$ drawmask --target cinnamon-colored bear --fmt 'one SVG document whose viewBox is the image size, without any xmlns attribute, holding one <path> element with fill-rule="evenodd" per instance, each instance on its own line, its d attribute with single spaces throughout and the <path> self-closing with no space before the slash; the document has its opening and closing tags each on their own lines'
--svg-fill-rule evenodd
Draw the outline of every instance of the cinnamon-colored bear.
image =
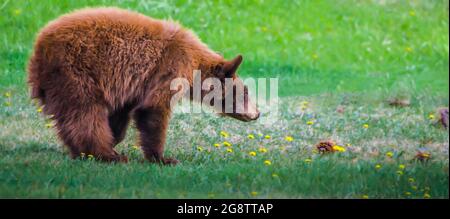
<svg viewBox="0 0 450 219">
<path fill-rule="evenodd" d="M 60 138 L 69 149 L 73 158 L 79 157 L 82 153 L 94 155 L 98 160 L 127 162 L 127 157 L 114 151 L 114 146 L 123 140 L 130 118 L 134 119 L 140 134 L 140 143 L 146 159 L 152 162 L 167 164 L 175 164 L 178 160 L 163 157 L 166 131 L 171 113 L 170 101 L 175 92 L 170 90 L 171 80 L 177 78 L 186 78 L 192 87 L 194 69 L 202 72 L 202 80 L 209 77 L 237 79 L 236 71 L 242 60 L 241 55 L 230 61 L 226 61 L 222 56 L 212 51 L 192 33 L 174 22 L 158 20 L 136 13 L 116 8 L 93 8 L 80 10 L 63 16 L 49 23 L 38 35 L 28 67 L 28 81 L 31 88 L 31 97 L 39 100 L 45 114 L 51 115 Z M 256 110 L 252 112 L 242 113 L 233 112 L 225 114 L 245 121 L 257 119 L 260 113 Z M 246 108 L 250 105 L 246 96 Z"/>
</svg>

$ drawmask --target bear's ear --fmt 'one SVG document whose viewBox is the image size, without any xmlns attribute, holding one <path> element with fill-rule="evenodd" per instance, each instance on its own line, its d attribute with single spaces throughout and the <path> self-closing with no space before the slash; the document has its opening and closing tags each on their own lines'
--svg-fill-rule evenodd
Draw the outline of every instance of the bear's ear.
<svg viewBox="0 0 450 219">
<path fill-rule="evenodd" d="M 243 58 L 241 55 L 239 55 L 233 59 L 229 61 L 226 61 L 223 65 L 222 70 L 225 75 L 226 78 L 231 78 L 236 72 L 236 71 L 242 62 Z"/>
</svg>

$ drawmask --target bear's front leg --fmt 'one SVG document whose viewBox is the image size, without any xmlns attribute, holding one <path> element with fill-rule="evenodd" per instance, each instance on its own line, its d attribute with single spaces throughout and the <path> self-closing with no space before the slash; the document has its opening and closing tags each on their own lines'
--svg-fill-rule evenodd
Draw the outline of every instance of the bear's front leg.
<svg viewBox="0 0 450 219">
<path fill-rule="evenodd" d="M 134 118 L 136 122 L 137 127 L 140 133 L 140 143 L 146 159 L 151 162 L 158 163 L 166 165 L 174 165 L 178 163 L 177 159 L 169 158 L 164 158 L 163 154 L 164 152 L 164 146 L 166 138 L 166 132 L 170 116 L 170 110 L 166 109 L 162 107 L 143 107 L 137 109 L 134 114 Z"/>
</svg>

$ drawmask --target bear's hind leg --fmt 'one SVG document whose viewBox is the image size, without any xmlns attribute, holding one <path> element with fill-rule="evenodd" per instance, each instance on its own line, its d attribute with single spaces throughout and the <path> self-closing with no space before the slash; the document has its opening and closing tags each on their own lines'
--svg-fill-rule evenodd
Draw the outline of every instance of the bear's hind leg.
<svg viewBox="0 0 450 219">
<path fill-rule="evenodd" d="M 56 126 L 58 129 L 58 133 L 60 137 L 69 148 L 71 152 L 72 158 L 77 158 L 83 153 L 87 156 L 92 155 L 97 159 L 110 162 L 126 162 L 127 158 L 124 156 L 117 153 L 112 147 L 114 139 L 108 121 L 107 110 L 99 106 L 88 106 L 90 107 L 78 108 L 72 108 L 70 113 L 63 113 L 61 117 L 56 119 Z"/>
<path fill-rule="evenodd" d="M 136 125 L 140 133 L 140 141 L 142 149 L 147 160 L 151 162 L 164 164 L 167 165 L 173 165 L 178 163 L 177 159 L 170 158 L 166 158 L 163 156 L 165 140 L 166 140 L 166 131 L 170 114 L 169 113 L 170 111 L 163 108 L 155 108 L 150 107 L 146 108 L 140 108 L 136 110 L 134 114 L 134 118 L 136 122 Z"/>
</svg>

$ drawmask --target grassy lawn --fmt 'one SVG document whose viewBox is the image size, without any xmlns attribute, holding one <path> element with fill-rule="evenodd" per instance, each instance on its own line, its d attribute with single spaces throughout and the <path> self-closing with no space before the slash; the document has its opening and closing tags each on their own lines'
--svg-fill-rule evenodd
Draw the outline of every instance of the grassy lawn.
<svg viewBox="0 0 450 219">
<path fill-rule="evenodd" d="M 0 197 L 103 198 L 378 198 L 449 198 L 449 131 L 433 124 L 439 119 L 435 109 L 444 106 L 448 107 L 449 75 L 448 1 L 377 1 L 344 0 L 340 1 L 230 1 L 121 1 L 91 0 L 69 1 L 53 0 L 43 1 L 29 0 L 11 1 L 0 1 L 0 134 Z M 192 29 L 212 48 L 230 58 L 243 53 L 244 62 L 240 70 L 241 75 L 251 77 L 279 77 L 280 111 L 278 119 L 270 127 L 260 123 L 245 123 L 208 114 L 176 114 L 170 122 L 166 154 L 177 158 L 182 162 L 174 167 L 162 167 L 145 163 L 139 148 L 135 147 L 136 132 L 131 128 L 125 140 L 117 149 L 130 157 L 129 164 L 106 164 L 90 160 L 71 160 L 50 126 L 50 122 L 39 113 L 28 96 L 25 68 L 37 31 L 49 21 L 73 9 L 101 5 L 128 8 L 153 17 L 178 20 L 185 26 Z M 346 151 L 322 155 L 317 153 L 315 146 L 318 142 L 331 139 Z M 392 107 L 385 101 L 391 98 L 408 99 L 412 105 L 402 108 Z M 414 160 L 417 151 L 425 151 L 432 155 L 428 163 Z M 262 119 L 271 119 L 267 114 Z"/>
</svg>

